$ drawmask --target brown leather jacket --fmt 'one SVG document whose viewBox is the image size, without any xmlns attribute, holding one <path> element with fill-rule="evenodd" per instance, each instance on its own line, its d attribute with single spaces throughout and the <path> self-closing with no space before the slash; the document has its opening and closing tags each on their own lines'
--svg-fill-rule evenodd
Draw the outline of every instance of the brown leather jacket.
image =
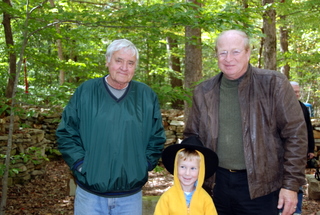
<svg viewBox="0 0 320 215">
<path fill-rule="evenodd" d="M 247 171 L 250 194 L 252 199 L 268 194 L 281 188 L 298 191 L 300 186 L 305 185 L 305 170 L 307 147 L 307 131 L 301 108 L 290 84 L 286 77 L 279 72 L 254 68 L 249 64 L 247 71 L 241 80 L 238 87 L 242 119 L 243 139 L 245 159 Z M 219 124 L 218 117 L 219 89 L 222 73 L 214 77 L 199 84 L 194 91 L 193 100 L 193 104 L 185 127 L 184 136 L 198 135 L 205 145 L 215 151 L 218 137 L 218 128 Z M 206 180 L 204 187 L 211 193 L 214 185 L 214 176 Z"/>
</svg>

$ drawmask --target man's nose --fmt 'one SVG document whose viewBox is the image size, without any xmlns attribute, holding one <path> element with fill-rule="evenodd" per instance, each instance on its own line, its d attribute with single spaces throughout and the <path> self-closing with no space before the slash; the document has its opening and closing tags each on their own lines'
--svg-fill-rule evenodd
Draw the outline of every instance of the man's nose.
<svg viewBox="0 0 320 215">
<path fill-rule="evenodd" d="M 226 55 L 225 60 L 227 61 L 231 61 L 233 59 L 233 55 L 229 52 L 227 52 Z"/>
<path fill-rule="evenodd" d="M 123 70 L 127 70 L 128 68 L 128 63 L 127 62 L 123 62 L 121 65 L 121 69 Z"/>
</svg>

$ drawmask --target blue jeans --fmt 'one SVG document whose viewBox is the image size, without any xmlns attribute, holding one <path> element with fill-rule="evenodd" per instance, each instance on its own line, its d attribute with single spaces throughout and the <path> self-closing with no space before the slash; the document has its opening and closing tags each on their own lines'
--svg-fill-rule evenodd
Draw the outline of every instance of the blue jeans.
<svg viewBox="0 0 320 215">
<path fill-rule="evenodd" d="M 300 214 L 302 213 L 302 209 L 303 195 L 303 190 L 301 186 L 298 193 L 298 200 L 297 207 L 295 213 Z"/>
<path fill-rule="evenodd" d="M 133 215 L 142 215 L 142 191 L 132 195 L 123 197 L 115 198 L 109 198 L 96 195 L 88 192 L 77 186 L 76 191 L 74 206 L 74 215 Z"/>
</svg>

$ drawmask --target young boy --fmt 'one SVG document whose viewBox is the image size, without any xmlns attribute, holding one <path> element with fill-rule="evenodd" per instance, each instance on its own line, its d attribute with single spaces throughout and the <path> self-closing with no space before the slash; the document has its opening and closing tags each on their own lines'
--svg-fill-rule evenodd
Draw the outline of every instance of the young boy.
<svg viewBox="0 0 320 215">
<path fill-rule="evenodd" d="M 216 170 L 218 165 L 218 158 L 215 152 L 203 146 L 201 142 L 196 136 L 192 136 L 183 140 L 180 144 L 171 145 L 164 150 L 162 154 L 162 160 L 165 167 L 170 173 L 174 175 L 174 185 L 161 196 L 156 206 L 154 215 L 213 215 L 218 215 L 212 199 L 210 196 L 202 187 L 205 178 L 208 178 L 212 176 Z"/>
</svg>

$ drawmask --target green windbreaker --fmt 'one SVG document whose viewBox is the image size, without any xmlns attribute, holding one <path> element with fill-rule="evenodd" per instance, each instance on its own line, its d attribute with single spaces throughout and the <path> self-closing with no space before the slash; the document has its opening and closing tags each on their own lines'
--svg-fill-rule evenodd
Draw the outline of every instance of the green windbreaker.
<svg viewBox="0 0 320 215">
<path fill-rule="evenodd" d="M 58 139 L 58 148 L 67 164 L 73 172 L 79 186 L 88 191 L 98 195 L 119 197 L 140 191 L 142 187 L 148 179 L 148 171 L 152 170 L 156 166 L 161 154 L 165 140 L 166 140 L 157 96 L 151 88 L 144 84 L 136 81 L 131 81 L 124 95 L 119 99 L 114 97 L 106 85 L 104 78 L 99 78 L 85 81 L 75 92 L 63 112 L 62 119 L 56 132 Z M 76 168 L 78 163 L 82 163 L 82 168 L 80 173 Z"/>
</svg>

